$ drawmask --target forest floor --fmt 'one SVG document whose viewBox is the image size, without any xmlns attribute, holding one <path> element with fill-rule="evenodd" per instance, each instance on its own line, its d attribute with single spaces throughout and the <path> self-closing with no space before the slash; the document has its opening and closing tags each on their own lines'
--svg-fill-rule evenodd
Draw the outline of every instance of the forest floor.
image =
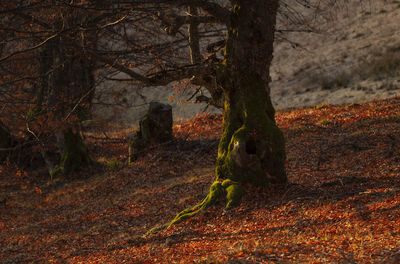
<svg viewBox="0 0 400 264">
<path fill-rule="evenodd" d="M 171 220 L 178 212 L 201 201 L 205 196 L 212 181 L 222 118 L 218 115 L 204 115 L 173 127 L 177 140 L 148 151 L 131 166 L 126 165 L 128 147 L 117 140 L 107 140 L 99 133 L 94 137 L 87 137 L 90 149 L 99 165 L 83 171 L 74 179 L 50 181 L 44 170 L 21 171 L 12 164 L 3 164 L 0 168 L 0 263 L 400 263 L 400 97 L 384 100 L 342 106 L 320 105 L 315 107 L 279 112 L 276 117 L 278 125 L 284 132 L 287 143 L 287 171 L 290 184 L 262 189 L 246 186 L 247 192 L 238 208 L 225 212 L 223 201 L 195 217 L 154 235 L 142 236 L 152 228 Z M 121 138 L 126 134 L 116 132 L 112 137 Z"/>
</svg>

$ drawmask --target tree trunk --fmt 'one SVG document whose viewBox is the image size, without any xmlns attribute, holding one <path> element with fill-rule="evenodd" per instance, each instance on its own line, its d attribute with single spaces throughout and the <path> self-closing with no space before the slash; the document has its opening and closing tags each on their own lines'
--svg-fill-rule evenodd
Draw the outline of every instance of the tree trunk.
<svg viewBox="0 0 400 264">
<path fill-rule="evenodd" d="M 275 124 L 275 112 L 270 99 L 270 90 L 268 84 L 270 80 L 269 70 L 273 55 L 273 46 L 278 0 L 255 0 L 251 1 L 243 0 L 234 0 L 232 3 L 231 20 L 225 52 L 225 60 L 217 69 L 217 77 L 218 85 L 223 88 L 225 100 L 224 109 L 223 132 L 218 149 L 217 165 L 215 170 L 216 180 L 211 187 L 208 195 L 202 203 L 178 215 L 171 223 L 184 219 L 211 205 L 222 193 L 226 198 L 226 204 L 228 208 L 238 204 L 244 192 L 241 185 L 247 182 L 256 186 L 266 186 L 271 183 L 285 183 L 287 179 L 285 169 L 285 144 L 282 132 Z"/>
<path fill-rule="evenodd" d="M 9 156 L 9 152 L 8 147 L 9 149 L 12 145 L 12 137 L 9 131 L 5 125 L 0 121 L 0 162 L 7 158 L 8 154 Z"/>
<path fill-rule="evenodd" d="M 78 123 L 82 121 L 90 118 L 90 109 L 91 103 L 94 93 L 94 84 L 93 67 L 88 59 L 84 59 L 85 56 L 75 55 L 75 50 L 64 45 L 61 37 L 47 42 L 41 54 L 41 61 L 40 70 L 42 75 L 41 86 L 37 100 L 37 108 L 34 112 L 47 115 L 48 122 L 51 130 L 46 132 L 55 134 L 53 138 L 57 143 L 60 156 L 60 164 L 54 168 L 50 168 L 52 178 L 53 177 L 61 174 L 70 175 L 82 166 L 90 164 L 91 159 L 87 151 L 86 146 L 81 138 Z M 42 105 L 46 105 L 45 109 L 42 109 Z"/>
<path fill-rule="evenodd" d="M 51 92 L 48 101 L 49 110 L 57 113 L 55 117 L 60 121 L 65 124 L 65 127 L 59 127 L 55 133 L 60 150 L 61 160 L 59 165 L 52 174 L 53 176 L 61 172 L 66 175 L 70 175 L 84 165 L 89 165 L 91 161 L 87 148 L 81 136 L 79 123 L 90 118 L 90 110 L 91 102 L 94 92 L 93 85 L 94 87 L 92 68 L 89 62 L 79 56 L 72 56 L 73 50 L 60 46 L 59 48 L 62 52 L 60 55 L 64 65 L 59 68 L 49 80 Z"/>
<path fill-rule="evenodd" d="M 238 0 L 233 2 L 231 17 L 231 26 L 229 30 L 224 63 L 219 67 L 217 77 L 225 95 L 223 134 L 219 146 L 216 173 L 217 180 L 226 179 L 241 183 L 250 183 L 265 186 L 272 182 L 283 183 L 287 181 L 285 170 L 285 146 L 283 134 L 276 125 L 274 116 L 275 112 L 270 99 L 270 90 L 268 84 L 270 80 L 269 70 L 272 59 L 275 27 L 276 14 L 278 7 L 278 0 L 266 1 L 262 0 L 252 1 Z"/>
<path fill-rule="evenodd" d="M 64 139 L 64 146 L 63 153 L 60 164 L 51 172 L 51 177 L 56 177 L 60 175 L 70 175 L 81 168 L 81 167 L 89 165 L 93 163 L 93 161 L 89 154 L 87 147 L 80 135 L 79 131 L 75 130 L 71 128 L 65 130 L 63 135 Z"/>
</svg>

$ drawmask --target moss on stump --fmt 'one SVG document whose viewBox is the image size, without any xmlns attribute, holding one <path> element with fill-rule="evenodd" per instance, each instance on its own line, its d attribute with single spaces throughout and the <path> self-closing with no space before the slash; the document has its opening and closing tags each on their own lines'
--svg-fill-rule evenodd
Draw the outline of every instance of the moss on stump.
<svg viewBox="0 0 400 264">
<path fill-rule="evenodd" d="M 51 174 L 53 178 L 62 175 L 70 175 L 79 170 L 83 166 L 92 165 L 93 161 L 88 152 L 87 147 L 79 133 L 75 132 L 72 128 L 69 128 L 64 131 L 64 148 L 62 157 L 59 165 L 55 167 Z"/>
</svg>

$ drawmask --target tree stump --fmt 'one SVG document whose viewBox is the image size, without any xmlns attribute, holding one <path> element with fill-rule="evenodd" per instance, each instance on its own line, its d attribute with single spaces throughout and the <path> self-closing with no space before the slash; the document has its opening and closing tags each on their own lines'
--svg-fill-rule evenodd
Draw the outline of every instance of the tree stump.
<svg viewBox="0 0 400 264">
<path fill-rule="evenodd" d="M 4 150 L 10 148 L 12 145 L 12 138 L 10 133 L 4 124 L 0 121 L 0 161 L 3 161 L 8 156 L 9 152 L 10 151 Z"/>
<path fill-rule="evenodd" d="M 151 102 L 148 111 L 144 117 L 143 116 L 139 123 L 141 129 L 135 133 L 128 136 L 129 152 L 129 163 L 133 162 L 138 158 L 138 154 L 151 145 L 155 145 L 163 143 L 168 141 L 173 138 L 172 131 L 172 125 L 173 121 L 172 114 L 172 108 L 170 105 L 157 102 Z"/>
</svg>

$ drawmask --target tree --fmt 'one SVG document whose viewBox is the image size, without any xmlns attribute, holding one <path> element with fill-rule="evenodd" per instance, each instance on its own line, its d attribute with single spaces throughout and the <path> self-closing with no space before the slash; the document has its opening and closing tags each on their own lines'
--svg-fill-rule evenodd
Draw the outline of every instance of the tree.
<svg viewBox="0 0 400 264">
<path fill-rule="evenodd" d="M 0 20 L 2 33 L 6 36 L 2 44 L 2 56 L 0 60 L 2 75 L 0 86 L 4 92 L 3 96 L 7 113 L 17 113 L 14 117 L 18 128 L 25 127 L 30 137 L 34 138 L 40 148 L 41 153 L 51 175 L 60 174 L 70 175 L 82 165 L 90 164 L 91 160 L 86 147 L 81 137 L 79 123 L 90 117 L 90 109 L 95 89 L 95 82 L 94 75 L 95 65 L 92 59 L 85 54 L 85 49 L 96 46 L 98 34 L 96 27 L 97 22 L 102 21 L 102 13 L 92 8 L 103 6 L 94 1 L 83 9 L 62 2 L 58 3 L 50 1 L 19 1 L 2 3 L 3 19 Z M 57 144 L 59 154 L 59 165 L 55 166 L 50 154 L 50 147 L 55 140 Z"/>
<path fill-rule="evenodd" d="M 272 58 L 278 1 L 255 1 L 233 0 L 231 11 L 219 10 L 218 14 L 223 14 L 219 16 L 227 26 L 228 30 L 223 61 L 212 65 L 216 83 L 224 93 L 224 110 L 223 133 L 219 145 L 215 181 L 211 186 L 209 194 L 202 203 L 180 213 L 169 225 L 181 220 L 192 216 L 201 210 L 211 205 L 218 197 L 226 195 L 227 207 L 237 205 L 243 193 L 242 184 L 249 183 L 259 186 L 267 186 L 270 182 L 285 183 L 287 179 L 285 171 L 285 146 L 283 134 L 276 125 L 274 117 L 275 112 L 270 99 L 268 83 L 269 79 L 269 69 Z"/>
<path fill-rule="evenodd" d="M 44 27 L 55 32 L 54 38 L 44 44 L 39 55 L 40 73 L 41 79 L 37 95 L 37 99 L 33 107 L 34 112 L 43 111 L 55 121 L 59 123 L 54 129 L 61 155 L 60 164 L 52 168 L 50 174 L 53 176 L 59 174 L 70 175 L 80 167 L 92 163 L 91 158 L 80 134 L 79 122 L 89 119 L 91 103 L 94 93 L 94 64 L 90 57 L 85 56 L 84 49 L 95 46 L 97 41 L 96 31 L 80 32 L 79 27 L 89 28 L 92 22 L 90 17 L 93 13 L 62 5 L 58 15 L 45 22 L 40 22 Z M 65 34 L 59 34 L 67 27 L 69 32 Z M 45 109 L 41 106 L 45 104 Z"/>
</svg>

